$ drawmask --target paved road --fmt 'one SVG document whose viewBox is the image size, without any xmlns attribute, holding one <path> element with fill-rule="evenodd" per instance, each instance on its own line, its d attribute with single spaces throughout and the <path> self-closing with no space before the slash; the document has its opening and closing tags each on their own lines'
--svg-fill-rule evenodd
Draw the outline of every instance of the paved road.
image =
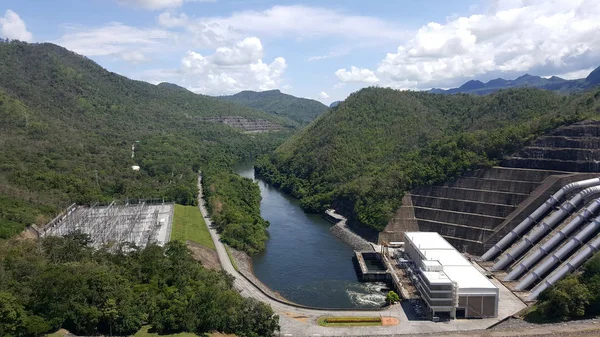
<svg viewBox="0 0 600 337">
<path fill-rule="evenodd" d="M 449 331 L 484 329 L 496 321 L 487 319 L 477 320 L 458 320 L 447 323 L 436 323 L 429 321 L 409 321 L 400 305 L 396 305 L 388 309 L 378 312 L 358 310 L 354 311 L 334 312 L 326 310 L 316 310 L 296 307 L 292 305 L 282 303 L 267 296 L 239 273 L 234 268 L 229 258 L 224 245 L 220 240 L 219 234 L 213 226 L 204 205 L 203 192 L 201 181 L 201 176 L 198 180 L 199 198 L 199 207 L 216 247 L 217 253 L 223 269 L 235 277 L 234 286 L 242 296 L 254 298 L 270 305 L 276 313 L 280 315 L 281 336 L 375 336 L 399 334 L 430 333 Z M 400 319 L 400 325 L 389 327 L 343 327 L 329 328 L 319 326 L 316 322 L 317 318 L 326 315 L 353 316 L 390 316 Z"/>
</svg>

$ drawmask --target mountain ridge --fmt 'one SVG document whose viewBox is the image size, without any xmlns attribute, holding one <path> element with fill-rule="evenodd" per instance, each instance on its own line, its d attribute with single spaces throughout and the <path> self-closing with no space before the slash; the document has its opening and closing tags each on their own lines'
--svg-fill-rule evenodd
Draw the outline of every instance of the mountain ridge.
<svg viewBox="0 0 600 337">
<path fill-rule="evenodd" d="M 329 108 L 320 102 L 310 99 L 298 97 L 283 93 L 278 89 L 273 90 L 257 91 L 245 90 L 233 95 L 225 96 L 217 96 L 218 99 L 232 102 L 253 108 L 275 116 L 283 116 L 291 119 L 297 122 L 301 125 L 306 125 L 323 113 Z"/>
<path fill-rule="evenodd" d="M 552 76 L 548 78 L 532 75 L 527 73 L 518 77 L 513 80 L 509 80 L 501 78 L 496 78 L 484 83 L 478 80 L 469 80 L 462 85 L 456 88 L 446 89 L 433 88 L 427 92 L 442 94 L 450 94 L 463 93 L 481 95 L 486 95 L 504 89 L 524 87 L 529 87 L 553 91 L 557 91 L 565 93 L 578 92 L 594 87 L 600 84 L 600 67 L 597 67 L 585 78 L 569 80 L 561 78 L 557 76 Z"/>
<path fill-rule="evenodd" d="M 291 127 L 298 123 L 281 116 L 274 116 L 245 106 L 171 87 L 133 80 L 106 70 L 91 60 L 54 44 L 46 43 L 33 44 L 13 41 L 0 43 L 0 167 L 0 238 L 7 238 L 19 232 L 28 224 L 43 225 L 60 209 L 72 203 L 84 204 L 122 199 L 157 198 L 184 204 L 196 204 L 198 170 L 202 169 L 208 179 L 211 172 L 220 172 L 226 182 L 237 177 L 230 168 L 237 160 L 250 159 L 272 150 L 294 131 L 288 129 L 261 134 L 245 134 L 243 130 L 215 122 L 205 121 L 198 117 L 241 117 Z M 132 143 L 136 144 L 134 158 L 131 149 Z M 131 170 L 133 165 L 141 167 L 139 171 Z"/>
</svg>

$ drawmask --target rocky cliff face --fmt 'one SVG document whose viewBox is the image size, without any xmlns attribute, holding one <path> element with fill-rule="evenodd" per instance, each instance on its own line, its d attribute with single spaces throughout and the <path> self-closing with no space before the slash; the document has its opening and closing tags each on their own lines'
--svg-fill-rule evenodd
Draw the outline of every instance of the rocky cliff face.
<svg viewBox="0 0 600 337">
<path fill-rule="evenodd" d="M 225 124 L 235 128 L 243 129 L 244 131 L 251 132 L 263 132 L 274 131 L 283 129 L 283 127 L 270 121 L 262 119 L 251 119 L 243 117 L 237 116 L 228 116 L 226 117 L 197 117 L 198 120 L 210 122 L 215 122 Z"/>
</svg>

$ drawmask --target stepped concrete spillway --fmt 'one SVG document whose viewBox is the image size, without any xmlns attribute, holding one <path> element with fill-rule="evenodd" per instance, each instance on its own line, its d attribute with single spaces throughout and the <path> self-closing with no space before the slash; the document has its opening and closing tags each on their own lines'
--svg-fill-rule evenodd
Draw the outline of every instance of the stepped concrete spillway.
<svg viewBox="0 0 600 337">
<path fill-rule="evenodd" d="M 600 176 L 600 121 L 586 121 L 556 129 L 551 133 L 541 137 L 505 160 L 497 167 L 469 172 L 461 177 L 442 185 L 419 188 L 404 196 L 402 205 L 384 231 L 379 234 L 379 242 L 400 241 L 403 233 L 409 231 L 434 231 L 439 233 L 459 250 L 475 255 L 481 255 L 494 246 L 542 205 L 555 193 L 567 184 Z M 571 219 L 570 214 L 579 212 L 590 200 L 586 199 L 565 213 L 567 219 L 561 218 L 555 227 L 543 232 L 550 235 L 566 224 L 562 222 Z M 576 189 L 565 195 L 568 200 L 582 189 Z M 504 259 L 513 262 L 520 262 L 523 257 L 517 257 Z M 498 257 L 512 248 L 510 244 Z M 541 223 L 547 214 L 542 214 Z M 530 246 L 535 246 L 539 242 L 533 242 Z M 530 233 L 528 229 L 522 236 Z"/>
</svg>

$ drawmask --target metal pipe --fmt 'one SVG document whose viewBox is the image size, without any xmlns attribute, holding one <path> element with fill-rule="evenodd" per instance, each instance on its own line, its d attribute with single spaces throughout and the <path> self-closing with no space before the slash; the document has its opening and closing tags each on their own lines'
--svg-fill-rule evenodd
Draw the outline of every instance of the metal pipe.
<svg viewBox="0 0 600 337">
<path fill-rule="evenodd" d="M 518 260 L 529 248 L 533 246 L 542 238 L 556 226 L 566 217 L 581 204 L 583 203 L 586 197 L 600 192 L 600 186 L 596 186 L 585 189 L 561 205 L 558 210 L 553 213 L 527 236 L 522 238 L 520 242 L 502 257 L 492 268 L 492 270 L 501 270 L 505 268 L 514 261 Z"/>
<path fill-rule="evenodd" d="M 600 237 L 598 237 L 573 258 L 566 263 L 563 267 L 558 270 L 547 279 L 532 290 L 532 294 L 527 299 L 532 301 L 536 299 L 542 292 L 553 285 L 578 268 L 586 261 L 596 252 L 600 249 Z"/>
<path fill-rule="evenodd" d="M 573 251 L 579 247 L 595 233 L 600 229 L 600 217 L 598 217 L 589 224 L 555 253 L 551 255 L 549 259 L 545 260 L 542 264 L 528 274 L 526 278 L 517 285 L 516 289 L 520 290 L 524 290 L 531 286 L 532 283 L 539 279 L 541 279 L 553 268 L 558 264 L 565 260 Z"/>
<path fill-rule="evenodd" d="M 530 255 L 511 271 L 504 279 L 504 281 L 512 281 L 517 279 L 524 273 L 535 265 L 540 260 L 546 256 L 555 248 L 573 233 L 577 229 L 587 221 L 600 209 L 600 198 L 593 201 L 588 207 L 584 209 L 566 226 L 558 232 L 548 241 L 532 254 Z"/>
<path fill-rule="evenodd" d="M 543 216 L 549 212 L 567 193 L 574 189 L 600 185 L 600 178 L 593 178 L 585 180 L 571 183 L 566 185 L 549 198 L 546 202 L 539 207 L 491 248 L 482 256 L 482 261 L 488 261 L 494 258 L 499 254 L 534 224 Z"/>
</svg>

